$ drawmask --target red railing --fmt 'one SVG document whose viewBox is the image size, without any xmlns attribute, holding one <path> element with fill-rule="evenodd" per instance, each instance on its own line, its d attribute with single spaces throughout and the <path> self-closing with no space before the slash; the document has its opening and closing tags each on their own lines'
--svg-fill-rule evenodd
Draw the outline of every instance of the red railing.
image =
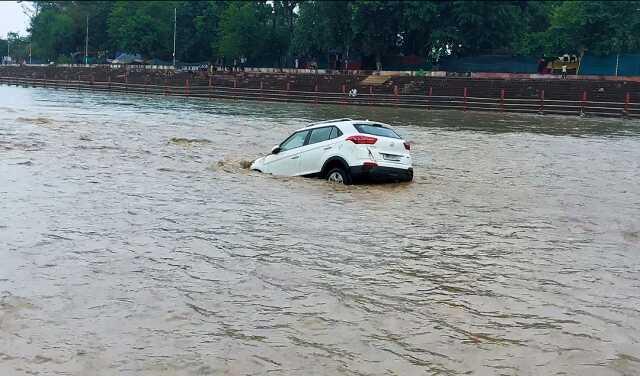
<svg viewBox="0 0 640 376">
<path fill-rule="evenodd" d="M 374 93 L 371 89 L 367 92 L 359 93 L 355 96 L 350 96 L 345 84 L 341 86 L 342 92 L 320 92 L 316 83 L 312 91 L 292 90 L 290 82 L 286 82 L 286 90 L 265 89 L 262 80 L 258 88 L 248 88 L 238 87 L 237 79 L 233 81 L 233 86 L 215 85 L 211 78 L 206 85 L 194 85 L 187 79 L 183 86 L 130 83 L 125 76 L 125 82 L 113 82 L 109 76 L 109 81 L 55 80 L 8 77 L 0 77 L 0 84 L 24 86 L 38 86 L 69 89 L 117 92 L 125 92 L 131 94 L 165 95 L 209 99 L 253 100 L 279 102 L 379 106 L 395 106 L 403 108 L 440 109 L 456 109 L 478 111 L 516 112 L 523 113 L 603 116 L 612 117 L 640 117 L 640 103 L 632 102 L 630 92 L 618 101 L 598 101 L 588 100 L 587 92 L 583 91 L 579 97 L 574 100 L 545 98 L 545 90 L 540 90 L 538 98 L 508 98 L 505 89 L 500 89 L 499 97 L 473 97 L 467 87 L 462 88 L 460 95 L 436 95 L 436 91 L 431 85 L 425 95 L 411 94 L 400 94 L 398 87 L 394 85 L 393 94 Z"/>
</svg>

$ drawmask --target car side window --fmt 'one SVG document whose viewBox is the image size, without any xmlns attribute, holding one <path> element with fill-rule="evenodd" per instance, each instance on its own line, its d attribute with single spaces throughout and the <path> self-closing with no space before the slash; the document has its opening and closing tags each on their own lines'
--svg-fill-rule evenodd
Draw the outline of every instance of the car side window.
<svg viewBox="0 0 640 376">
<path fill-rule="evenodd" d="M 285 151 L 289 150 L 303 146 L 308 135 L 309 131 L 300 131 L 302 132 L 297 132 L 292 135 L 280 145 L 281 151 Z"/>
<path fill-rule="evenodd" d="M 333 127 L 325 127 L 321 128 L 312 129 L 310 138 L 308 144 L 312 144 L 329 140 L 330 139 L 330 135 Z"/>
<path fill-rule="evenodd" d="M 331 127 L 331 132 L 329 138 L 330 139 L 338 138 L 338 137 L 342 136 L 343 133 L 336 127 Z"/>
</svg>

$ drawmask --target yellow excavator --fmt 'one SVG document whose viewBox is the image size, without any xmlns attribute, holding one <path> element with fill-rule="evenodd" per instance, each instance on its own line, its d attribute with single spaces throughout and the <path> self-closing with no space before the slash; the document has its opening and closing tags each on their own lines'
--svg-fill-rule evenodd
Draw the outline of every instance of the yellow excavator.
<svg viewBox="0 0 640 376">
<path fill-rule="evenodd" d="M 568 75 L 574 75 L 578 73 L 580 62 L 580 57 L 573 55 L 566 54 L 559 57 L 555 60 L 551 61 L 547 63 L 547 68 L 550 73 L 555 74 L 562 74 L 562 66 L 566 65 Z"/>
</svg>

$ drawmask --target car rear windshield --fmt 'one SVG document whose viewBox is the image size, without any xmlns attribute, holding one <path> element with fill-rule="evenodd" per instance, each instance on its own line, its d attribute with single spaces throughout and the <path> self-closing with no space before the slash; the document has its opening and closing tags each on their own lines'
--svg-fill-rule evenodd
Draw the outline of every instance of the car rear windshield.
<svg viewBox="0 0 640 376">
<path fill-rule="evenodd" d="M 354 127 L 361 133 L 374 135 L 378 136 L 385 137 L 400 139 L 401 137 L 391 129 L 379 124 L 354 124 Z"/>
</svg>

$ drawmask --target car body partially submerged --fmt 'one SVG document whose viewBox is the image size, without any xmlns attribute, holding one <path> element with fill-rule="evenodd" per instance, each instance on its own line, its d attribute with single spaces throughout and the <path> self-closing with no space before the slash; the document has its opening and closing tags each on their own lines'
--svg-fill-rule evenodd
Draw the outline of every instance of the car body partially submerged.
<svg viewBox="0 0 640 376">
<path fill-rule="evenodd" d="M 410 145 L 401 138 L 389 125 L 368 120 L 336 119 L 315 123 L 297 130 L 281 143 L 273 148 L 271 154 L 257 159 L 251 165 L 250 169 L 276 175 L 289 176 L 314 176 L 324 178 L 333 182 L 347 184 L 364 181 L 411 181 L 413 177 L 412 159 L 410 153 Z"/>
</svg>

